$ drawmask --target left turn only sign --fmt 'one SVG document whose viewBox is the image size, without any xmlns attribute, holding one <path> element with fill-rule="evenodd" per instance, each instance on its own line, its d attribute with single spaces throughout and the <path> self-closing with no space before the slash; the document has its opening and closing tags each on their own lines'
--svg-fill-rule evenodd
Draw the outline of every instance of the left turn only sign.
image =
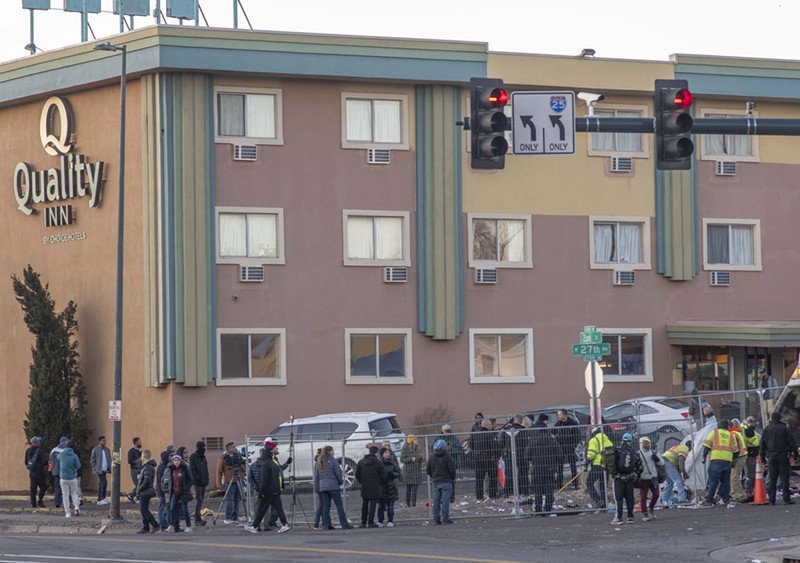
<svg viewBox="0 0 800 563">
<path fill-rule="evenodd" d="M 540 92 L 512 92 L 512 110 L 513 114 L 512 125 L 513 155 L 575 154 L 575 97 L 573 91 L 549 92 Z"/>
</svg>

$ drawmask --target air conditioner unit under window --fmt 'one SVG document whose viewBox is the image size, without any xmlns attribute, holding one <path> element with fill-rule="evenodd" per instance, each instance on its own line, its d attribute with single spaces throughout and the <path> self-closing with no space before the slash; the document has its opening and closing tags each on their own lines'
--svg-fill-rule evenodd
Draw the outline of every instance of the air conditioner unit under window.
<svg viewBox="0 0 800 563">
<path fill-rule="evenodd" d="M 633 159 L 630 157 L 611 157 L 610 162 L 610 171 L 618 173 L 629 173 L 633 171 Z"/>
<path fill-rule="evenodd" d="M 731 273 L 723 271 L 711 271 L 710 274 L 710 285 L 720 287 L 730 286 L 731 278 Z"/>
<path fill-rule="evenodd" d="M 406 283 L 408 278 L 407 273 L 407 267 L 401 266 L 396 266 L 392 267 L 384 267 L 384 283 Z"/>
<path fill-rule="evenodd" d="M 257 145 L 246 145 L 234 144 L 233 147 L 233 160 L 238 161 L 257 161 Z"/>
<path fill-rule="evenodd" d="M 737 173 L 737 161 L 716 161 L 715 166 L 715 175 L 720 176 L 735 176 Z"/>
<path fill-rule="evenodd" d="M 367 164 L 381 164 L 386 165 L 390 164 L 390 149 L 367 149 Z"/>
<path fill-rule="evenodd" d="M 475 284 L 496 284 L 498 280 L 498 273 L 496 269 L 492 268 L 491 269 L 487 268 L 482 269 L 480 268 L 475 269 Z"/>
<path fill-rule="evenodd" d="M 263 282 L 265 279 L 265 270 L 264 266 L 240 266 L 240 282 Z"/>
<path fill-rule="evenodd" d="M 636 279 L 636 271 L 614 270 L 613 285 L 624 286 L 630 286 L 635 285 Z"/>
</svg>

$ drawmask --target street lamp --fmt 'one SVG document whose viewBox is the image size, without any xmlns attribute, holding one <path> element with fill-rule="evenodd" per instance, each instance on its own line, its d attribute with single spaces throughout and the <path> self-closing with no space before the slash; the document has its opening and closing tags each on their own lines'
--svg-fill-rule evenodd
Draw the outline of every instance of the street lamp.
<svg viewBox="0 0 800 563">
<path fill-rule="evenodd" d="M 127 45 L 116 46 L 109 43 L 95 45 L 93 49 L 114 52 L 121 51 L 120 108 L 119 173 L 117 258 L 116 279 L 114 377 L 113 384 L 113 399 L 120 402 L 122 398 L 122 338 L 123 316 L 123 279 L 124 235 L 124 199 L 126 99 L 126 61 Z M 110 516 L 114 519 L 120 519 L 120 476 L 121 454 L 121 417 L 113 422 L 112 487 Z"/>
</svg>

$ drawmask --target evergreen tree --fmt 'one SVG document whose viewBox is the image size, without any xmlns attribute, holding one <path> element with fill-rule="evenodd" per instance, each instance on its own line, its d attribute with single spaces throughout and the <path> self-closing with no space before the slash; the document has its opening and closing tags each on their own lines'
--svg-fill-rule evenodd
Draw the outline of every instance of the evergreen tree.
<svg viewBox="0 0 800 563">
<path fill-rule="evenodd" d="M 28 441 L 34 436 L 42 436 L 42 447 L 49 448 L 56 446 L 61 435 L 66 435 L 75 440 L 81 451 L 77 452 L 85 462 L 90 431 L 86 414 L 86 390 L 79 367 L 78 341 L 74 338 L 78 330 L 76 317 L 77 305 L 71 300 L 62 312 L 56 313 L 54 300 L 50 296 L 48 283 L 43 286 L 39 276 L 29 264 L 23 271 L 22 281 L 12 274 L 13 289 L 24 313 L 24 320 L 35 339 L 32 349 L 32 362 L 30 366 L 30 387 L 28 412 L 23 425 Z"/>
</svg>

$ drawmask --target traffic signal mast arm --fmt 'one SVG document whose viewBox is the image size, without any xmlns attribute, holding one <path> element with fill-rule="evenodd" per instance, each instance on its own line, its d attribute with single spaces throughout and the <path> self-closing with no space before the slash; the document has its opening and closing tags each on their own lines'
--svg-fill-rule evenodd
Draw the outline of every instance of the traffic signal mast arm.
<svg viewBox="0 0 800 563">
<path fill-rule="evenodd" d="M 746 135 L 800 136 L 800 119 L 766 119 L 750 117 L 746 118 L 694 118 L 691 134 L 723 134 Z M 615 132 L 622 133 L 655 133 L 655 121 L 654 117 L 632 118 L 619 118 L 587 116 L 575 117 L 576 132 L 603 133 Z"/>
</svg>

